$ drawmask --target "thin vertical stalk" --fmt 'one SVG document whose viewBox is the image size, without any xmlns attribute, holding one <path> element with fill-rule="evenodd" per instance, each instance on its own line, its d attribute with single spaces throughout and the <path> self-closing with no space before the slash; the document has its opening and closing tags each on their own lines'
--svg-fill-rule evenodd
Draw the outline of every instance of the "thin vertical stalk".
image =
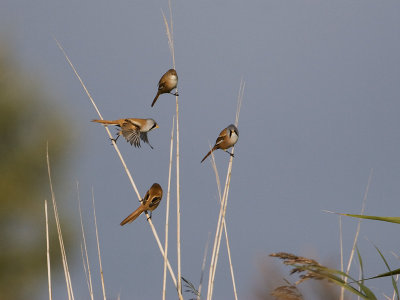
<svg viewBox="0 0 400 300">
<path fill-rule="evenodd" d="M 164 247 L 165 251 L 164 260 L 163 284 L 163 288 L 162 299 L 165 300 L 166 298 L 166 276 L 167 266 L 168 248 L 169 226 L 169 219 L 170 197 L 170 193 L 171 173 L 172 169 L 173 153 L 174 131 L 174 117 L 173 119 L 172 128 L 171 132 L 170 153 L 169 167 L 168 178 L 167 197 L 166 210 L 165 233 L 165 242 Z"/>
<path fill-rule="evenodd" d="M 100 249 L 99 242 L 98 230 L 96 214 L 95 207 L 94 194 L 93 187 L 92 190 L 92 202 L 94 217 L 95 226 L 96 234 L 96 238 L 98 254 L 99 264 L 101 280 L 103 296 L 104 300 L 106 300 L 106 296 L 105 287 L 103 270 L 102 265 Z"/>
<path fill-rule="evenodd" d="M 340 260 L 341 272 L 343 272 L 344 268 L 344 262 L 343 264 L 344 259 L 343 254 L 343 242 L 342 225 L 342 217 L 343 216 L 339 215 L 339 230 L 340 248 Z M 344 300 L 344 287 L 341 287 L 340 300 Z M 343 281 L 344 280 L 344 276 L 342 276 Z"/>
<path fill-rule="evenodd" d="M 205 246 L 204 252 L 202 265 L 201 270 L 201 274 L 200 278 L 198 291 L 197 300 L 201 300 L 201 292 L 203 284 L 204 273 L 205 267 L 208 251 L 210 239 L 210 233 L 209 233 L 206 245 Z"/>
<path fill-rule="evenodd" d="M 226 178 L 224 191 L 223 193 L 219 215 L 218 220 L 216 232 L 214 242 L 213 253 L 210 265 L 208 288 L 207 300 L 211 300 L 212 298 L 213 290 L 215 275 L 216 268 L 218 261 L 220 245 L 222 234 L 222 225 L 225 218 L 228 197 L 232 170 L 233 157 L 231 156 L 229 161 L 227 174 Z M 244 89 L 245 85 L 242 79 L 241 81 L 239 91 L 237 107 L 236 114 L 235 125 L 238 126 L 240 111 L 244 93 Z M 234 152 L 234 146 L 232 149 L 232 155 Z"/>
<path fill-rule="evenodd" d="M 363 219 L 359 219 L 358 222 L 356 233 L 353 243 L 352 249 L 348 263 L 346 270 L 346 274 L 349 274 L 350 269 L 357 243 L 360 230 L 361 220 Z M 368 195 L 369 189 L 371 182 L 373 173 L 373 169 L 371 169 L 364 195 L 362 202 L 361 215 L 365 214 L 364 213 L 366 200 Z M 347 281 L 347 277 L 344 280 L 346 284 Z"/>
<path fill-rule="evenodd" d="M 208 299 L 211 300 L 213 291 L 216 268 L 218 262 L 220 246 L 222 234 L 222 228 L 223 220 L 225 217 L 227 205 L 227 201 L 229 192 L 230 182 L 232 169 L 232 165 L 233 157 L 230 157 L 230 160 L 227 173 L 224 191 L 221 204 L 219 218 L 218 227 L 216 233 L 215 239 L 214 256 L 213 267 L 211 271 L 211 275 L 209 278 L 209 290 Z M 232 149 L 232 153 L 234 153 L 234 149 Z"/>
<path fill-rule="evenodd" d="M 226 221 L 227 220 L 223 219 L 223 227 L 225 235 L 226 243 L 227 247 L 228 257 L 230 269 L 231 276 L 233 287 L 233 289 L 235 300 L 238 300 L 237 293 L 236 285 L 235 280 L 234 274 L 232 261 L 230 247 L 228 235 L 227 230 Z"/>
<path fill-rule="evenodd" d="M 177 289 L 182 292 L 181 267 L 181 234 L 180 229 L 181 225 L 180 218 L 180 154 L 179 139 L 180 141 L 179 132 L 179 107 L 178 96 L 176 96 L 176 174 L 177 196 L 177 270 L 178 282 Z M 164 14 L 162 11 L 163 19 L 165 24 L 168 41 L 173 63 L 173 68 L 176 69 L 174 47 L 173 26 L 172 9 L 171 0 L 168 0 L 170 20 L 169 24 Z M 178 89 L 175 90 L 178 92 Z"/>
<path fill-rule="evenodd" d="M 82 236 L 83 240 L 84 249 L 86 262 L 84 260 L 86 267 L 87 265 L 88 279 L 87 277 L 88 283 L 88 285 L 90 296 L 92 300 L 94 299 L 93 288 L 91 277 L 90 265 L 88 255 L 87 249 L 87 245 L 86 241 L 82 215 L 80 198 L 79 191 L 79 183 L 77 182 L 78 204 L 80 219 Z M 86 272 L 86 268 L 85 266 L 85 270 Z"/>
<path fill-rule="evenodd" d="M 51 273 L 50 260 L 49 241 L 49 235 L 48 216 L 48 211 L 47 200 L 45 200 L 45 211 L 46 229 L 46 252 L 47 262 L 48 280 L 49 299 L 50 300 L 52 300 L 52 296 L 51 279 Z"/>
<path fill-rule="evenodd" d="M 89 292 L 90 294 L 90 287 L 88 274 L 85 260 L 83 247 L 82 243 L 80 244 L 81 252 L 82 262 L 85 274 L 85 277 L 87 285 Z"/>
<path fill-rule="evenodd" d="M 68 265 L 65 249 L 62 234 L 59 218 L 55 196 L 53 188 L 51 173 L 49 156 L 48 149 L 48 145 L 47 143 L 46 152 L 47 165 L 49 180 L 50 188 L 53 207 L 54 214 L 56 222 L 57 230 L 59 241 L 62 258 L 64 273 L 66 282 L 68 297 L 69 300 L 74 299 L 74 297 L 71 280 Z"/>
<path fill-rule="evenodd" d="M 176 130 L 176 172 L 177 194 L 177 266 L 178 286 L 178 290 L 182 292 L 181 269 L 181 240 L 180 235 L 181 237 L 180 228 L 181 224 L 180 219 L 181 221 L 180 214 L 180 163 L 179 132 L 179 113 L 178 96 L 176 96 L 176 125 L 177 123 Z"/>
<path fill-rule="evenodd" d="M 227 249 L 229 263 L 230 267 L 230 271 L 232 280 L 234 295 L 236 300 L 238 299 L 236 286 L 234 274 L 232 261 L 230 247 L 227 230 L 227 227 L 225 217 L 223 220 L 223 230 L 224 230 Z M 220 182 L 218 170 L 216 165 L 214 153 L 212 152 L 211 154 L 212 160 L 211 160 L 215 175 L 216 175 L 216 179 L 219 197 L 220 206 L 222 203 L 222 199 Z"/>
</svg>

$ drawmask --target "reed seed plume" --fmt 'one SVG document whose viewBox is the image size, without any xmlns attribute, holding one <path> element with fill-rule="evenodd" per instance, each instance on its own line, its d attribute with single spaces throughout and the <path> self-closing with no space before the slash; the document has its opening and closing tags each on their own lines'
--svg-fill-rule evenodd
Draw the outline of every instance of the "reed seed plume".
<svg viewBox="0 0 400 300">
<path fill-rule="evenodd" d="M 271 293 L 272 296 L 279 300 L 303 300 L 303 296 L 295 285 L 283 285 L 285 286 L 280 286 L 274 289 Z"/>
<path fill-rule="evenodd" d="M 275 257 L 281 259 L 285 265 L 294 266 L 290 273 L 291 275 L 298 273 L 300 278 L 301 279 L 296 282 L 296 286 L 297 285 L 309 279 L 320 280 L 327 278 L 316 272 L 312 270 L 318 270 L 325 269 L 325 267 L 321 265 L 315 260 L 295 255 L 288 253 L 283 252 L 279 252 L 270 254 L 271 257 Z"/>
<path fill-rule="evenodd" d="M 244 95 L 245 83 L 243 80 L 244 79 L 241 79 L 238 96 L 237 109 L 236 111 L 235 126 L 238 127 L 239 119 L 240 112 Z"/>
</svg>

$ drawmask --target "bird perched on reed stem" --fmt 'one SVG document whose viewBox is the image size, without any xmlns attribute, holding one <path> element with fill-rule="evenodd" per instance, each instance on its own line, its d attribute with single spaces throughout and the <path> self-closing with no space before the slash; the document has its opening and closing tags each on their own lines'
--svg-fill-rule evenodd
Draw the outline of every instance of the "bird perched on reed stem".
<svg viewBox="0 0 400 300">
<path fill-rule="evenodd" d="M 165 93 L 169 93 L 176 96 L 179 96 L 178 92 L 172 93 L 170 92 L 174 89 L 177 88 L 178 81 L 178 77 L 177 73 L 175 69 L 170 69 L 163 75 L 159 81 L 158 86 L 158 90 L 156 95 L 151 105 L 152 108 L 160 95 Z"/>
<path fill-rule="evenodd" d="M 163 192 L 162 188 L 161 187 L 158 183 L 154 183 L 148 191 L 147 191 L 145 196 L 142 200 L 142 202 L 140 206 L 126 218 L 119 224 L 122 226 L 132 222 L 144 212 L 150 211 L 150 219 L 152 215 L 152 211 L 157 208 L 162 198 Z"/>
<path fill-rule="evenodd" d="M 202 162 L 214 151 L 218 149 L 219 149 L 223 150 L 229 154 L 233 157 L 234 155 L 226 150 L 234 146 L 238 140 L 239 136 L 238 128 L 234 125 L 232 124 L 227 127 L 221 131 L 213 147 L 206 155 L 201 161 Z"/>
<path fill-rule="evenodd" d="M 147 144 L 153 149 L 151 145 L 148 140 L 147 133 L 148 132 L 155 128 L 159 128 L 159 127 L 155 120 L 151 119 L 128 118 L 124 119 L 121 119 L 109 121 L 110 120 L 92 120 L 92 122 L 96 122 L 105 125 L 113 125 L 117 126 L 121 128 L 118 132 L 116 138 L 112 139 L 115 143 L 118 139 L 122 134 L 126 140 L 136 147 L 141 147 L 140 143 L 140 139 Z"/>
</svg>

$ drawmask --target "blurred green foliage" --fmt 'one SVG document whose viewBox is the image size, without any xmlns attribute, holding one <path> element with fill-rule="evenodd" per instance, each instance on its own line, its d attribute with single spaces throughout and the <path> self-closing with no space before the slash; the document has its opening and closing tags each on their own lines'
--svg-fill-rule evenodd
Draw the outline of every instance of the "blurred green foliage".
<svg viewBox="0 0 400 300">
<path fill-rule="evenodd" d="M 0 299 L 35 299 L 38 292 L 42 291 L 47 277 L 44 205 L 45 196 L 49 199 L 49 185 L 46 162 L 46 143 L 48 142 L 53 174 L 62 169 L 61 164 L 65 156 L 69 133 L 66 129 L 66 115 L 61 118 L 55 110 L 54 101 L 47 99 L 44 86 L 37 80 L 37 76 L 28 76 L 15 61 L 9 49 L 0 48 Z M 52 234 L 51 240 L 55 248 L 57 238 Z M 49 203 L 49 214 L 52 208 Z M 53 252 L 59 252 L 58 247 Z"/>
</svg>

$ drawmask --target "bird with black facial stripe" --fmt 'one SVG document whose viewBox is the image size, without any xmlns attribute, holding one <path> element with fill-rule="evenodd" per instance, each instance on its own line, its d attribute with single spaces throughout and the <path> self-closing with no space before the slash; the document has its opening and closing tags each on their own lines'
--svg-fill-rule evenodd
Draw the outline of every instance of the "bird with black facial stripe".
<svg viewBox="0 0 400 300">
<path fill-rule="evenodd" d="M 213 147 L 206 155 L 201 161 L 202 162 L 214 151 L 218 149 L 219 149 L 223 150 L 229 154 L 233 157 L 234 155 L 226 150 L 234 146 L 238 140 L 239 136 L 239 133 L 237 127 L 232 124 L 227 127 L 221 131 Z"/>
<path fill-rule="evenodd" d="M 146 143 L 153 149 L 151 145 L 148 140 L 147 133 L 155 128 L 159 128 L 159 127 L 155 120 L 148 118 L 150 119 L 129 118 L 121 119 L 109 121 L 110 120 L 92 120 L 92 122 L 96 122 L 105 125 L 114 125 L 120 128 L 115 139 L 112 141 L 116 142 L 121 135 L 132 145 L 136 147 L 141 147 L 140 140 Z"/>
</svg>

